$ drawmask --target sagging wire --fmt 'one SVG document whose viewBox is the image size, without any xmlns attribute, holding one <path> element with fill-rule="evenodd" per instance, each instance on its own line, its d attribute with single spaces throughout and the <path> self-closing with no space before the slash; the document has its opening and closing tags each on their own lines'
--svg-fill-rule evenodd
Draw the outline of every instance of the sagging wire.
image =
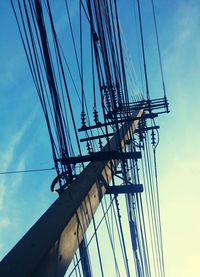
<svg viewBox="0 0 200 277">
<path fill-rule="evenodd" d="M 163 276 L 165 276 L 165 271 L 163 247 L 162 229 L 161 218 L 160 204 L 159 195 L 158 175 L 157 164 L 156 154 L 156 150 L 160 140 L 159 137 L 159 133 L 157 129 L 156 128 L 157 138 L 157 143 L 155 140 L 155 135 L 152 129 L 152 140 L 153 156 L 154 169 L 155 181 L 156 188 L 157 202 L 158 217 L 159 225 L 160 244 L 161 248 L 161 256 L 163 272 Z M 153 118 L 153 126 L 156 126 L 155 120 Z"/>
</svg>

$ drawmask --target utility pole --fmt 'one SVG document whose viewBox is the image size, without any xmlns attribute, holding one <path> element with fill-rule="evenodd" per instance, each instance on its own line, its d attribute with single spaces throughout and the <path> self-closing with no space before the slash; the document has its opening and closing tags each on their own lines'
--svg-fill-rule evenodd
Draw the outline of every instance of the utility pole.
<svg viewBox="0 0 200 277">
<path fill-rule="evenodd" d="M 75 180 L 50 207 L 6 256 L 0 263 L 0 276 L 5 277 L 9 276 L 22 277 L 34 276 L 41 277 L 60 277 L 64 275 L 74 255 L 82 240 L 87 228 L 95 213 L 101 200 L 107 189 L 111 188 L 111 193 L 115 193 L 115 188 L 118 193 L 132 190 L 132 192 L 141 191 L 141 186 L 137 185 L 130 186 L 121 190 L 119 187 L 109 187 L 109 183 L 120 162 L 119 155 L 112 155 L 113 151 L 118 151 L 119 141 L 125 158 L 125 152 L 127 141 L 130 141 L 130 134 L 132 135 L 136 129 L 139 121 L 143 113 L 143 108 L 134 112 L 132 116 L 133 120 L 123 124 L 118 133 L 111 138 L 108 144 L 104 146 L 101 153 L 110 151 L 110 159 L 106 153 L 104 158 L 90 162 Z M 120 141 L 116 138 L 120 137 Z"/>
</svg>

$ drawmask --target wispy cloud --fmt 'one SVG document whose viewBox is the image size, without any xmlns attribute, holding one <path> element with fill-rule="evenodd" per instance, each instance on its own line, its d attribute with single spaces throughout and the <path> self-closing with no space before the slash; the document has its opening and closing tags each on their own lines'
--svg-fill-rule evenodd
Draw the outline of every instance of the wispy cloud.
<svg viewBox="0 0 200 277">
<path fill-rule="evenodd" d="M 8 171 L 10 166 L 15 158 L 15 153 L 16 149 L 19 145 L 25 134 L 31 126 L 32 123 L 36 115 L 36 110 L 35 110 L 26 121 L 22 127 L 19 130 L 11 139 L 7 147 L 4 152 L 1 151 L 0 159 L 1 171 L 1 172 Z M 0 210 L 3 208 L 4 204 L 5 197 L 7 192 L 6 191 L 6 183 L 7 177 L 2 175 L 0 181 Z M 19 162 L 16 170 L 24 170 L 25 166 L 26 156 L 24 155 L 20 160 Z M 23 176 L 19 174 L 14 180 L 11 187 L 15 187 L 21 180 Z"/>
<path fill-rule="evenodd" d="M 14 134 L 9 143 L 6 150 L 2 153 L 1 154 L 0 163 L 1 161 L 1 171 L 6 171 L 13 160 L 14 156 L 14 153 L 17 146 L 18 144 L 19 146 L 20 142 L 27 131 L 30 127 L 36 115 L 36 109 L 24 123 L 22 127 L 20 128 L 18 132 Z"/>
<path fill-rule="evenodd" d="M 6 87 L 14 85 L 16 83 L 13 72 L 9 69 L 5 68 L 2 71 L 1 75 L 0 73 L 0 86 L 3 87 L 5 86 Z"/>
<path fill-rule="evenodd" d="M 11 176 L 9 175 L 0 175 L 0 256 L 4 256 L 8 250 L 12 245 L 9 244 L 9 242 L 4 244 L 3 239 L 6 241 L 8 231 L 10 226 L 16 230 L 16 225 L 17 219 L 16 215 L 18 212 L 16 208 L 16 204 L 14 200 L 19 190 L 19 185 L 21 184 L 25 174 L 16 174 Z M 27 133 L 30 129 L 36 117 L 37 109 L 35 109 L 32 113 L 26 120 L 17 133 L 15 133 L 8 143 L 7 147 L 5 148 L 4 153 L 1 153 L 0 158 L 1 171 L 9 171 L 12 165 L 13 161 L 17 160 L 16 166 L 15 170 L 25 170 L 26 163 L 30 149 L 30 147 L 26 147 L 25 151 L 20 152 L 20 156 L 17 151 L 20 149 L 21 145 L 24 140 Z"/>
<path fill-rule="evenodd" d="M 0 65 L 0 85 L 3 90 L 1 91 L 6 91 L 6 89 L 10 88 L 17 84 L 18 80 L 22 80 L 20 79 L 24 77 L 24 72 L 26 72 L 25 67 L 26 69 L 27 65 L 25 58 L 25 54 L 21 51 L 23 50 L 20 49 L 17 55 L 11 58 L 10 59 L 9 55 L 5 58 L 3 55 L 2 58 L 3 60 Z"/>
<path fill-rule="evenodd" d="M 3 181 L 1 184 L 0 182 L 0 211 L 3 207 L 4 200 L 5 194 L 5 186 Z"/>
<path fill-rule="evenodd" d="M 199 32 L 198 27 L 200 24 L 200 6 L 198 1 L 178 1 L 176 12 L 173 13 L 174 17 L 171 20 L 171 25 L 169 28 L 170 32 L 170 36 L 166 32 L 164 55 L 164 71 L 166 72 L 167 86 L 174 95 L 177 91 L 176 97 L 180 98 L 176 101 L 180 103 L 184 101 L 183 95 L 187 93 L 192 90 L 194 92 L 196 88 L 193 86 L 197 86 L 197 82 L 198 78 L 196 77 L 200 68 L 200 55 L 199 51 L 200 43 L 200 39 L 198 35 Z M 172 100 L 176 100 L 176 98 Z"/>
<path fill-rule="evenodd" d="M 16 189 L 17 187 L 21 182 L 23 178 L 23 175 L 25 174 L 20 173 L 22 174 L 18 174 L 15 176 L 16 177 L 12 179 L 11 183 L 11 187 L 12 189 Z M 24 154 L 22 158 L 20 160 L 16 169 L 16 171 L 21 171 L 25 170 L 26 161 L 28 153 Z"/>
<path fill-rule="evenodd" d="M 179 5 L 176 16 L 177 20 L 177 35 L 176 42 L 183 44 L 184 43 L 190 39 L 190 37 L 194 35 L 195 34 L 198 27 L 199 15 L 199 6 L 197 2 L 195 1 L 189 1 L 191 2 L 186 1 L 182 1 Z"/>
<path fill-rule="evenodd" d="M 3 228 L 8 226 L 8 224 L 9 226 L 11 222 L 10 221 L 8 218 L 4 218 L 0 220 L 0 228 Z"/>
</svg>

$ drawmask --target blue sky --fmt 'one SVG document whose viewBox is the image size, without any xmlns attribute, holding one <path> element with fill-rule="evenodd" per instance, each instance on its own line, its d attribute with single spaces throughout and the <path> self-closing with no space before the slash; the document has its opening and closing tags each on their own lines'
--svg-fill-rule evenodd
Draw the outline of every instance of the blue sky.
<svg viewBox="0 0 200 277">
<path fill-rule="evenodd" d="M 200 138 L 199 115 L 200 93 L 200 83 L 199 79 L 200 69 L 200 37 L 199 33 L 200 19 L 200 2 L 196 0 L 178 0 L 172 1 L 162 0 L 155 2 L 157 10 L 163 64 L 171 113 L 163 116 L 158 120 L 161 126 L 160 135 L 161 139 L 158 149 L 158 158 L 161 207 L 166 269 L 166 276 L 171 277 L 180 276 L 184 277 L 189 276 L 193 277 L 200 276 L 200 242 L 199 238 L 200 228 L 198 217 L 200 209 L 200 188 L 199 184 L 200 176 L 200 152 L 198 145 Z M 51 152 L 44 121 L 38 99 L 34 88 L 11 9 L 8 1 L 0 1 L 0 31 L 1 35 L 0 50 L 0 106 L 1 110 L 0 117 L 0 172 L 38 168 L 49 168 L 53 167 Z M 4 256 L 52 202 L 57 197 L 49 191 L 49 187 L 55 173 L 50 171 L 36 174 L 0 175 L 0 258 Z M 158 80 L 158 71 L 152 60 L 151 80 L 150 84 L 152 90 L 157 90 L 154 80 Z M 147 35 L 147 43 L 151 44 L 151 37 Z"/>
<path fill-rule="evenodd" d="M 174 1 L 177 2 L 175 10 L 171 10 L 170 15 L 167 20 L 167 30 L 161 34 L 165 45 L 162 44 L 167 85 L 169 96 L 171 114 L 167 117 L 161 119 L 161 143 L 159 149 L 160 184 L 160 193 L 162 208 L 163 229 L 166 261 L 167 276 L 199 276 L 200 250 L 200 243 L 198 236 L 200 230 L 200 226 L 198 218 L 198 213 L 200 209 L 200 190 L 199 186 L 200 174 L 200 164 L 198 143 L 200 138 L 199 117 L 199 106 L 200 100 L 199 91 L 200 85 L 199 81 L 200 65 L 200 42 L 198 28 L 200 24 L 200 3 L 197 1 Z"/>
</svg>

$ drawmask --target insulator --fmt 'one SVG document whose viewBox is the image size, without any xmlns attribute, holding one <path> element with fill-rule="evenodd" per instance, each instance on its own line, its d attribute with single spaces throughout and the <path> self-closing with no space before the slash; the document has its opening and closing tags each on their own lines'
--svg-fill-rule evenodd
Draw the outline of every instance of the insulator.
<svg viewBox="0 0 200 277">
<path fill-rule="evenodd" d="M 88 141 L 86 145 L 87 147 L 88 154 L 91 154 L 92 153 L 92 149 L 90 143 Z"/>
<path fill-rule="evenodd" d="M 166 112 L 169 113 L 169 104 L 165 95 L 164 100 L 164 104 L 166 108 Z"/>
<path fill-rule="evenodd" d="M 146 126 L 146 119 L 144 118 L 140 120 L 139 125 L 139 129 L 144 129 Z"/>
<path fill-rule="evenodd" d="M 100 150 L 102 150 L 103 146 L 102 141 L 103 140 L 99 139 L 99 144 L 98 142 Z"/>
<path fill-rule="evenodd" d="M 144 138 L 143 132 L 141 132 L 143 131 L 139 132 L 139 138 L 140 142 L 142 142 Z"/>
<path fill-rule="evenodd" d="M 110 97 L 109 96 L 109 92 L 107 88 L 107 87 L 104 88 L 105 100 L 106 105 L 108 109 L 109 111 L 111 107 Z"/>
<path fill-rule="evenodd" d="M 97 108 L 94 108 L 93 115 L 94 122 L 97 124 L 99 123 L 98 113 L 96 109 Z"/>
<path fill-rule="evenodd" d="M 154 147 L 156 144 L 156 138 L 154 130 L 152 130 L 151 135 L 151 143 Z"/>
<path fill-rule="evenodd" d="M 113 108 L 114 110 L 117 106 L 117 99 L 116 90 L 114 86 L 111 87 L 112 96 L 112 100 L 113 104 L 112 102 L 113 106 Z"/>
<path fill-rule="evenodd" d="M 151 100 L 147 100 L 147 105 L 150 115 L 152 113 L 151 104 Z M 148 92 L 147 93 L 148 95 Z"/>
<path fill-rule="evenodd" d="M 120 85 L 117 81 L 116 85 L 118 100 L 118 104 L 120 109 L 122 105 L 122 93 L 120 89 Z"/>
<path fill-rule="evenodd" d="M 138 147 L 140 148 L 138 149 L 144 149 L 144 145 L 143 140 L 141 141 L 140 139 L 139 143 Z"/>
<path fill-rule="evenodd" d="M 142 143 L 145 136 L 144 135 L 144 131 L 143 133 L 142 128 L 139 128 L 139 133 L 138 131 L 139 139 L 139 143 Z"/>
<path fill-rule="evenodd" d="M 118 197 L 117 199 L 116 197 L 116 205 L 118 209 L 119 210 L 120 210 L 119 207 Z"/>
<path fill-rule="evenodd" d="M 139 130 L 139 139 L 140 143 L 142 143 L 144 138 L 145 138 L 144 133 L 144 129 L 146 126 L 146 119 L 141 119 L 143 120 L 140 120 L 138 128 Z"/>
<path fill-rule="evenodd" d="M 86 127 L 86 115 L 82 110 L 81 115 L 81 121 L 82 127 Z"/>
</svg>

